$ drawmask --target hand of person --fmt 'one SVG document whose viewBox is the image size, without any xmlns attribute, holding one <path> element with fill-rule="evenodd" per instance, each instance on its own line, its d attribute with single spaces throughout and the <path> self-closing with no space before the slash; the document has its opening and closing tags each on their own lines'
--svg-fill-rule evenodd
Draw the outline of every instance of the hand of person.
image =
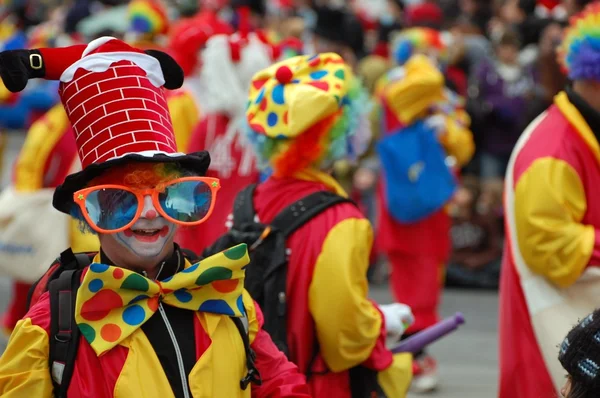
<svg viewBox="0 0 600 398">
<path fill-rule="evenodd" d="M 386 346 L 390 347 L 396 344 L 404 333 L 414 322 L 414 317 L 409 306 L 399 303 L 392 303 L 394 304 L 381 305 L 379 307 L 384 316 L 387 335 Z"/>
<path fill-rule="evenodd" d="M 364 191 L 374 188 L 377 178 L 377 174 L 372 170 L 368 168 L 362 167 L 358 169 L 354 174 L 353 183 L 354 187 L 360 191 Z"/>
<path fill-rule="evenodd" d="M 435 115 L 428 117 L 425 122 L 428 126 L 434 129 L 436 136 L 440 139 L 446 134 L 447 130 L 447 120 L 445 115 L 441 114 L 435 114 Z"/>
</svg>

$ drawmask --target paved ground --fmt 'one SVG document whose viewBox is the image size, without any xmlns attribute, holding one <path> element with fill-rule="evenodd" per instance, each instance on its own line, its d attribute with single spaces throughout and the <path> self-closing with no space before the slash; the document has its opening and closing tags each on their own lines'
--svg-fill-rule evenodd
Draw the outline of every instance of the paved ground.
<svg viewBox="0 0 600 398">
<path fill-rule="evenodd" d="M 441 311 L 444 316 L 449 316 L 460 310 L 465 315 L 466 323 L 461 329 L 432 346 L 431 351 L 436 357 L 439 363 L 441 383 L 440 389 L 431 397 L 442 398 L 495 398 L 497 393 L 497 294 L 493 292 L 483 292 L 450 290 L 445 292 Z M 3 182 L 9 176 L 10 167 L 23 139 L 18 136 L 11 136 L 8 145 L 8 150 L 4 159 Z M 0 277 L 0 313 L 4 312 L 10 296 L 10 281 Z M 380 303 L 390 303 L 391 298 L 386 287 L 373 287 L 370 294 Z M 0 337 L 0 354 L 4 349 L 5 339 Z M 415 398 L 418 396 L 409 394 L 409 398 Z"/>
<path fill-rule="evenodd" d="M 460 329 L 431 346 L 431 353 L 438 359 L 441 384 L 439 390 L 432 396 L 443 398 L 493 398 L 497 396 L 497 370 L 498 366 L 497 339 L 497 319 L 498 297 L 496 292 L 489 292 L 458 290 L 445 290 L 441 311 L 444 317 L 452 315 L 459 310 L 464 314 L 466 322 Z M 392 302 L 386 287 L 372 287 L 371 295 L 380 303 Z M 418 395 L 409 395 L 409 398 L 416 398 Z"/>
</svg>

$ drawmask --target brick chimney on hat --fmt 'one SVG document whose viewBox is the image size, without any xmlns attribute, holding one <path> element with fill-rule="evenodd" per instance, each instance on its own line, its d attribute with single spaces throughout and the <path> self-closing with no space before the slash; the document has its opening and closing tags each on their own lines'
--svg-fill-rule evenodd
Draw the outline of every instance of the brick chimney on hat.
<svg viewBox="0 0 600 398">
<path fill-rule="evenodd" d="M 63 104 L 74 130 L 80 159 L 84 169 L 91 164 L 95 164 L 133 154 L 150 157 L 156 154 L 162 154 L 170 156 L 183 154 L 177 153 L 173 128 L 163 86 L 165 81 L 159 60 L 114 38 L 100 38 L 90 43 L 83 52 L 81 58 L 64 70 L 60 77 L 61 82 L 59 92 Z"/>
</svg>

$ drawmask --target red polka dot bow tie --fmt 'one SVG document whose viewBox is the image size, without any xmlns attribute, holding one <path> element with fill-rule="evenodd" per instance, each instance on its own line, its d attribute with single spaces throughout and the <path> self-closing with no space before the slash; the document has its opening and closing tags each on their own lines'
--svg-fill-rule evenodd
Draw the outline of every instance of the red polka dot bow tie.
<svg viewBox="0 0 600 398">
<path fill-rule="evenodd" d="M 249 262 L 246 245 L 242 244 L 205 259 L 160 282 L 152 280 L 132 271 L 99 263 L 90 264 L 77 293 L 75 319 L 80 330 L 95 352 L 100 355 L 114 347 L 134 332 L 156 312 L 161 302 L 176 307 L 192 310 L 239 317 L 245 314 L 242 298 L 244 279 L 244 268 Z"/>
</svg>

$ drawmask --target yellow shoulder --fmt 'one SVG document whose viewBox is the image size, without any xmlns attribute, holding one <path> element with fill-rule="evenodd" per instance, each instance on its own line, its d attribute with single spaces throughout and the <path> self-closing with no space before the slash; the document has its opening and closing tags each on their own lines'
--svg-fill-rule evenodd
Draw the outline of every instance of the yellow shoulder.
<svg viewBox="0 0 600 398">
<path fill-rule="evenodd" d="M 57 104 L 46 113 L 44 117 L 34 123 L 30 128 L 23 146 L 19 154 L 15 167 L 15 189 L 21 191 L 34 191 L 43 187 L 44 167 L 50 154 L 69 126 L 69 122 L 65 111 L 61 104 Z"/>
</svg>

